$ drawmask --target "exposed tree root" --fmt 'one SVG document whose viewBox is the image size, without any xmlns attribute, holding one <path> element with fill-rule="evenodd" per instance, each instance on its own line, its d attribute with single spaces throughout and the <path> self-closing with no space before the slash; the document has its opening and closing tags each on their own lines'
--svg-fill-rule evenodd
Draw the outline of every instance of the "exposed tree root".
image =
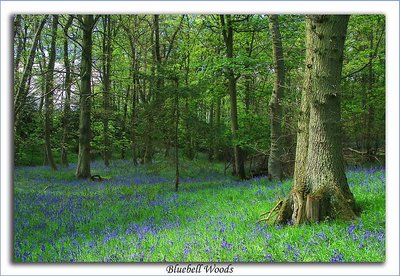
<svg viewBox="0 0 400 276">
<path fill-rule="evenodd" d="M 261 214 L 260 217 L 267 215 L 267 217 L 261 219 L 256 222 L 269 221 L 275 216 L 274 223 L 279 224 L 284 224 L 291 223 L 295 225 L 310 222 L 317 222 L 332 219 L 352 220 L 356 219 L 359 212 L 355 207 L 353 194 L 344 192 L 337 188 L 331 190 L 326 190 L 307 194 L 293 189 L 284 200 L 279 200 L 277 204 L 269 211 Z"/>
</svg>

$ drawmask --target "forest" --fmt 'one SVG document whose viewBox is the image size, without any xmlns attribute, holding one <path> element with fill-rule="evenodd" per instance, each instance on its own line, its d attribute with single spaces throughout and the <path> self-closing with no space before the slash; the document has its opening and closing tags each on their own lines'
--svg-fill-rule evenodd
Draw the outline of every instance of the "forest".
<svg viewBox="0 0 400 276">
<path fill-rule="evenodd" d="M 76 15 L 68 14 L 40 15 L 18 14 L 13 17 L 14 135 L 14 261 L 22 262 L 384 262 L 385 256 L 385 15 L 264 15 L 260 14 L 180 15 L 158 14 L 146 15 Z"/>
</svg>

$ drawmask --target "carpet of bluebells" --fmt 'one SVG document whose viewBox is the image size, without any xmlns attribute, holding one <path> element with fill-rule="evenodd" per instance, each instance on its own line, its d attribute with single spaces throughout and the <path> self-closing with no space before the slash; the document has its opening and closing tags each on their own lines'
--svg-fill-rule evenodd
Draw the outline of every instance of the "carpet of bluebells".
<svg viewBox="0 0 400 276">
<path fill-rule="evenodd" d="M 14 249 L 13 254 L 15 262 L 385 262 L 385 173 L 383 168 L 350 168 L 347 173 L 349 184 L 363 212 L 358 220 L 351 222 L 333 221 L 296 227 L 256 223 L 261 213 L 272 208 L 276 202 L 277 196 L 284 197 L 291 188 L 291 180 L 280 182 L 270 182 L 266 178 L 238 181 L 224 175 L 220 166 L 200 162 L 183 164 L 181 169 L 182 179 L 179 193 L 174 192 L 173 164 L 163 163 L 134 167 L 129 161 L 115 161 L 108 169 L 99 162 L 92 163 L 92 174 L 100 174 L 108 179 L 101 182 L 74 179 L 75 164 L 52 173 L 48 167 L 16 167 L 14 178 Z"/>
</svg>

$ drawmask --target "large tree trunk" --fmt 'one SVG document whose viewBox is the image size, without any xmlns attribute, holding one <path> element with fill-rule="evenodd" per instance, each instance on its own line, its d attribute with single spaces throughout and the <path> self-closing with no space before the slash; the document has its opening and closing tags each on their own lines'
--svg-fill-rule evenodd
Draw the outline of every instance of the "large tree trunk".
<svg viewBox="0 0 400 276">
<path fill-rule="evenodd" d="M 54 83 L 53 78 L 56 54 L 56 40 L 57 36 L 58 16 L 53 14 L 52 27 L 52 36 L 50 49 L 49 54 L 49 61 L 47 70 L 46 75 L 46 81 L 44 103 L 44 118 L 44 130 L 45 150 L 47 161 L 53 170 L 57 170 L 57 167 L 53 157 L 51 146 L 51 139 L 50 135 L 52 131 L 53 123 L 52 124 L 53 117 L 52 119 L 54 108 L 53 98 L 54 92 Z"/>
<path fill-rule="evenodd" d="M 282 110 L 281 103 L 284 91 L 284 62 L 282 42 L 279 26 L 278 15 L 270 15 L 269 20 L 269 27 L 271 32 L 273 49 L 273 55 L 275 75 L 274 89 L 271 96 L 269 104 L 270 114 L 270 155 L 268 161 L 268 175 L 270 179 L 282 179 L 282 171 L 281 158 L 283 142 L 281 138 L 281 128 Z"/>
<path fill-rule="evenodd" d="M 236 82 L 236 78 L 233 70 L 230 66 L 227 69 L 228 88 L 230 96 L 231 120 L 231 127 L 233 139 L 234 147 L 233 145 L 234 155 L 235 173 L 239 178 L 244 179 L 245 175 L 243 153 L 239 145 L 235 144 L 237 139 L 238 125 L 237 99 Z M 231 19 L 231 15 L 220 15 L 223 36 L 226 47 L 226 56 L 229 60 L 233 60 L 233 28 Z M 224 21 L 226 16 L 226 22 Z"/>
<path fill-rule="evenodd" d="M 306 38 L 306 55 L 304 77 L 298 125 L 297 141 L 296 146 L 295 166 L 293 182 L 293 188 L 289 196 L 290 200 L 293 205 L 292 215 L 292 219 L 297 225 L 305 221 L 305 211 L 304 213 L 305 204 L 303 197 L 305 190 L 307 179 L 306 177 L 309 136 L 309 130 L 310 108 L 309 99 L 312 92 L 312 67 L 314 62 L 313 51 L 313 36 L 310 34 L 312 25 L 310 17 L 306 17 L 306 29 L 307 33 Z M 289 219 L 289 214 L 282 214 L 281 222 L 285 222 L 284 220 Z M 286 207 L 290 207 L 286 201 Z"/>
<path fill-rule="evenodd" d="M 339 93 L 344 44 L 349 16 L 343 15 L 316 15 L 307 17 L 307 45 L 306 70 L 299 128 L 298 142 L 296 156 L 295 183 L 292 191 L 283 203 L 277 218 L 279 223 L 285 223 L 288 219 L 297 224 L 309 221 L 321 221 L 328 218 L 350 220 L 356 218 L 356 212 L 354 198 L 350 190 L 346 179 L 341 144 L 340 113 L 340 104 Z M 305 133 L 308 128 L 308 139 Z"/>
<path fill-rule="evenodd" d="M 64 28 L 64 33 L 66 34 L 64 40 L 64 64 L 66 73 L 65 74 L 65 79 L 64 83 L 65 91 L 65 97 L 62 123 L 63 131 L 61 145 L 61 163 L 65 166 L 69 166 L 68 157 L 68 152 L 67 148 L 68 142 L 68 135 L 70 131 L 69 127 L 70 115 L 71 83 L 72 85 L 71 70 L 71 66 L 69 58 L 68 49 L 69 47 L 67 34 L 69 29 L 72 24 L 73 18 L 74 17 L 70 16 Z"/>
<path fill-rule="evenodd" d="M 81 17 L 81 27 L 83 32 L 82 47 L 81 72 L 80 114 L 79 133 L 79 144 L 78 163 L 76 173 L 77 178 L 90 178 L 91 174 L 90 169 L 90 150 L 91 130 L 90 126 L 91 108 L 91 84 L 92 62 L 92 31 L 94 24 L 94 20 L 93 15 L 85 15 Z"/>
</svg>

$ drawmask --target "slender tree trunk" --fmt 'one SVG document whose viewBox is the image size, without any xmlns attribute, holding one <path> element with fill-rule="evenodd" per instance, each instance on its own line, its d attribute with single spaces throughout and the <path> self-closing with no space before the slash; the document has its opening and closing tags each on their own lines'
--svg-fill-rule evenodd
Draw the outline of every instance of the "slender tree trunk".
<svg viewBox="0 0 400 276">
<path fill-rule="evenodd" d="M 83 32 L 82 47 L 81 72 L 81 82 L 80 105 L 79 141 L 78 166 L 77 164 L 76 176 L 79 178 L 90 178 L 91 174 L 90 167 L 90 150 L 91 130 L 90 126 L 91 108 L 91 85 L 92 63 L 92 30 L 94 26 L 94 20 L 93 15 L 83 15 L 81 18 L 82 23 L 81 27 Z"/>
<path fill-rule="evenodd" d="M 18 84 L 19 76 L 18 69 L 19 71 L 20 62 L 22 54 L 26 46 L 27 36 L 27 30 L 28 30 L 27 26 L 24 27 L 24 31 L 22 33 L 21 20 L 21 15 L 16 15 L 14 23 L 14 42 L 17 46 L 16 49 L 14 64 L 14 84 L 16 85 Z M 15 41 L 17 37 L 18 41 Z"/>
<path fill-rule="evenodd" d="M 29 90 L 28 79 L 30 79 L 33 65 L 37 47 L 40 37 L 41 32 L 47 20 L 47 16 L 45 16 L 37 26 L 35 34 L 31 48 L 29 52 L 28 58 L 19 84 L 16 89 L 14 100 L 14 117 L 15 127 L 17 127 L 18 121 L 18 117 L 19 113 L 24 106 L 26 101 L 27 91 Z"/>
<path fill-rule="evenodd" d="M 52 27 L 52 34 L 51 45 L 49 53 L 49 61 L 47 70 L 46 75 L 46 85 L 44 101 L 45 110 L 44 111 L 45 115 L 44 126 L 44 130 L 45 150 L 48 163 L 53 170 L 57 170 L 57 167 L 53 157 L 51 146 L 51 139 L 50 135 L 52 131 L 53 123 L 52 124 L 53 117 L 54 105 L 53 100 L 54 90 L 54 83 L 53 78 L 56 54 L 56 42 L 57 36 L 58 16 L 53 14 Z"/>
<path fill-rule="evenodd" d="M 132 61 L 132 73 L 133 85 L 132 98 L 131 131 L 131 140 L 132 156 L 134 165 L 137 165 L 137 149 L 136 134 L 137 116 L 138 112 L 137 111 L 137 101 L 139 90 L 139 81 L 137 75 L 138 67 L 136 58 L 136 54 L 134 45 L 132 43 L 132 56 L 133 54 Z"/>
<path fill-rule="evenodd" d="M 245 177 L 244 162 L 242 150 L 238 144 L 237 146 L 238 118 L 237 103 L 236 78 L 233 69 L 228 66 L 227 70 L 228 88 L 230 96 L 231 120 L 231 127 L 233 139 L 234 147 L 233 145 L 234 155 L 235 173 L 239 178 L 244 179 Z M 222 33 L 226 47 L 226 56 L 229 60 L 233 60 L 233 28 L 231 19 L 231 15 L 220 15 L 220 17 L 222 28 Z M 225 21 L 225 16 L 226 18 L 226 24 Z"/>
<path fill-rule="evenodd" d="M 124 142 L 122 143 L 121 152 L 121 159 L 125 159 L 125 153 L 126 147 L 125 143 L 126 137 L 126 124 L 128 113 L 128 105 L 130 97 L 130 89 L 131 91 L 130 85 L 128 85 L 125 96 L 123 108 L 123 116 L 121 128 L 122 136 Z"/>
<path fill-rule="evenodd" d="M 245 96 L 244 100 L 245 108 L 245 114 L 247 115 L 249 114 L 250 106 L 250 96 L 252 92 L 251 89 L 251 80 L 249 75 L 245 75 Z"/>
<path fill-rule="evenodd" d="M 306 220 L 305 213 L 305 203 L 303 198 L 306 191 L 307 175 L 306 173 L 307 169 L 307 161 L 309 137 L 310 101 L 309 99 L 312 92 L 312 67 L 314 66 L 313 47 L 314 43 L 313 40 L 314 36 L 310 35 L 312 31 L 312 23 L 310 17 L 306 17 L 306 29 L 307 33 L 306 38 L 306 55 L 304 77 L 298 126 L 295 161 L 295 166 L 293 182 L 293 188 L 290 194 L 291 200 L 293 203 L 293 210 L 291 220 L 298 224 L 302 223 Z M 285 216 L 281 220 L 282 223 L 284 219 L 289 219 L 287 214 L 282 214 Z"/>
<path fill-rule="evenodd" d="M 21 27 L 21 23 L 22 15 L 15 15 L 14 17 L 13 24 L 14 22 L 13 35 L 14 40 L 16 36 L 19 31 L 20 27 Z"/>
<path fill-rule="evenodd" d="M 111 46 L 111 24 L 110 15 L 104 15 L 103 26 L 104 26 L 103 45 L 103 107 L 104 111 L 103 116 L 103 148 L 104 146 L 103 155 L 104 163 L 107 168 L 110 164 L 111 154 L 111 147 L 109 135 L 109 127 L 110 107 L 110 92 L 111 82 L 110 78 L 111 62 L 112 51 Z"/>
<path fill-rule="evenodd" d="M 244 99 L 245 107 L 245 112 L 247 116 L 249 113 L 251 102 L 251 92 L 252 94 L 251 88 L 252 90 L 251 84 L 252 80 L 251 79 L 251 75 L 248 73 L 246 73 L 244 77 L 245 79 L 245 95 Z M 251 59 L 254 44 L 255 36 L 256 31 L 254 29 L 252 32 L 251 39 L 246 49 L 248 58 Z M 249 68 L 247 67 L 249 67 L 246 63 L 245 67 L 247 71 Z"/>
<path fill-rule="evenodd" d="M 188 159 L 193 160 L 195 156 L 193 144 L 192 133 L 191 121 L 192 115 L 189 104 L 189 99 L 187 96 L 185 99 L 185 110 L 184 108 L 185 116 L 185 154 Z M 187 89 L 189 86 L 189 82 L 190 56 L 190 52 L 186 52 L 185 79 L 185 85 Z M 189 42 L 189 37 L 188 40 Z"/>
<path fill-rule="evenodd" d="M 185 99 L 185 147 L 185 154 L 188 159 L 193 160 L 194 156 L 194 149 L 192 143 L 192 133 L 191 120 L 192 116 L 189 104 L 189 100 L 187 96 Z"/>
<path fill-rule="evenodd" d="M 208 149 L 208 159 L 211 163 L 214 159 L 214 144 L 215 140 L 214 123 L 214 103 L 211 103 L 209 119 L 209 127 L 210 127 Z"/>
<path fill-rule="evenodd" d="M 273 90 L 269 104 L 270 114 L 270 138 L 271 142 L 270 151 L 270 155 L 268 161 L 268 174 L 270 179 L 282 179 L 282 171 L 281 158 L 283 141 L 280 139 L 281 135 L 281 128 L 282 110 L 281 103 L 284 91 L 284 83 L 285 73 L 282 43 L 279 27 L 279 22 L 278 15 L 269 15 L 269 25 L 272 37 L 273 51 L 273 55 L 275 74 L 274 90 Z"/>
<path fill-rule="evenodd" d="M 156 66 L 156 85 L 157 93 L 154 97 L 159 98 L 159 94 L 162 86 L 161 71 L 161 62 L 160 43 L 160 39 L 159 20 L 159 15 L 154 15 L 153 20 L 155 39 L 154 50 Z"/>
<path fill-rule="evenodd" d="M 373 86 L 374 81 L 373 76 L 374 75 L 373 68 L 373 62 L 374 56 L 373 49 L 373 45 L 374 37 L 372 29 L 369 37 L 370 41 L 370 49 L 369 58 L 367 83 L 366 96 L 367 101 L 366 110 L 367 114 L 366 125 L 366 146 L 367 158 L 369 162 L 372 162 L 374 158 L 373 157 L 374 155 L 372 151 L 373 128 L 374 112 L 374 105 L 371 97 Z"/>
<path fill-rule="evenodd" d="M 215 121 L 215 130 L 213 130 L 217 139 L 215 139 L 214 144 L 214 158 L 221 160 L 220 151 L 220 145 L 218 141 L 219 141 L 221 124 L 221 99 L 218 97 L 216 101 Z"/>
<path fill-rule="evenodd" d="M 41 74 L 41 83 L 40 81 L 41 89 L 41 96 L 39 102 L 39 107 L 38 109 L 39 113 L 42 113 L 44 102 L 46 86 L 46 75 L 45 71 L 46 63 L 46 55 L 43 47 L 41 41 L 39 41 L 38 49 L 39 48 L 40 49 L 42 56 L 41 60 L 38 61 L 40 76 Z M 31 79 L 31 75 L 30 75 L 28 80 L 28 84 L 27 88 L 31 87 L 30 86 Z M 28 89 L 26 92 L 26 96 L 28 93 Z"/>
<path fill-rule="evenodd" d="M 69 125 L 70 117 L 70 111 L 71 89 L 72 82 L 71 73 L 71 66 L 69 58 L 68 49 L 69 48 L 68 39 L 67 35 L 65 35 L 64 42 L 64 64 L 66 73 L 65 74 L 65 80 L 64 84 L 65 90 L 65 98 L 62 123 L 63 131 L 61 145 L 61 163 L 65 166 L 69 166 L 68 157 L 68 152 L 67 148 L 69 136 L 70 129 Z M 74 17 L 70 16 L 64 28 L 64 33 L 67 34 L 69 29 L 72 24 L 73 18 Z"/>
<path fill-rule="evenodd" d="M 350 190 L 346 178 L 342 153 L 340 121 L 340 103 L 339 96 L 341 71 L 342 67 L 344 44 L 349 16 L 345 15 L 314 15 L 308 17 L 307 30 L 307 42 L 309 43 L 307 52 L 306 65 L 310 72 L 306 71 L 305 77 L 310 79 L 310 83 L 305 82 L 303 94 L 308 100 L 309 109 L 308 144 L 304 141 L 300 141 L 307 149 L 307 155 L 305 155 L 301 144 L 297 147 L 301 149 L 296 154 L 296 162 L 295 185 L 292 191 L 282 205 L 278 218 L 278 222 L 283 223 L 290 219 L 296 224 L 308 221 L 320 221 L 330 218 L 349 220 L 356 218 L 356 209 L 353 195 Z M 305 126 L 307 121 L 307 116 L 301 116 Z M 306 160 L 306 170 L 303 165 L 298 162 Z M 306 138 L 300 134 L 297 140 Z"/>
<path fill-rule="evenodd" d="M 132 156 L 133 164 L 136 165 L 137 165 L 137 157 L 136 128 L 136 123 L 137 119 L 136 118 L 137 114 L 136 110 L 137 106 L 136 101 L 137 87 L 135 83 L 134 84 L 134 85 L 132 93 L 132 101 L 131 124 L 131 144 Z"/>
<path fill-rule="evenodd" d="M 177 89 L 175 97 L 175 115 L 176 113 L 175 120 L 175 172 L 176 170 L 175 179 L 175 191 L 178 192 L 180 176 L 179 173 L 179 141 L 178 130 L 180 113 L 179 110 L 179 93 L 178 88 L 179 90 L 179 84 L 178 79 L 175 80 L 176 84 L 176 89 Z"/>
<path fill-rule="evenodd" d="M 139 62 L 136 57 L 137 53 L 136 48 L 136 40 L 134 35 L 134 31 L 138 28 L 137 14 L 132 17 L 132 19 L 134 30 L 128 26 L 124 26 L 125 31 L 128 37 L 131 50 L 131 60 L 130 75 L 132 83 L 131 111 L 130 125 L 131 131 L 131 135 L 130 139 L 133 165 L 134 163 L 135 167 L 138 164 L 137 155 L 136 127 L 137 123 L 137 109 L 139 94 L 141 93 L 140 88 L 140 81 L 138 77 L 139 66 Z M 145 96 L 143 91 L 142 98 L 143 102 L 145 102 Z M 147 60 L 147 50 L 144 59 Z M 130 94 L 128 92 L 127 96 Z"/>
<path fill-rule="evenodd" d="M 159 15 L 153 15 L 153 27 L 154 41 L 153 56 L 153 60 L 155 64 L 154 71 L 156 83 L 156 89 L 152 89 L 151 93 L 154 94 L 152 98 L 155 109 L 159 108 L 160 97 L 160 93 L 162 85 L 161 72 L 161 61 L 160 44 L 159 21 Z M 153 148 L 151 136 L 153 132 L 154 122 L 154 115 L 150 115 L 148 118 L 148 123 L 147 130 L 145 136 L 145 153 L 143 159 L 144 163 L 151 163 L 153 156 Z"/>
</svg>

